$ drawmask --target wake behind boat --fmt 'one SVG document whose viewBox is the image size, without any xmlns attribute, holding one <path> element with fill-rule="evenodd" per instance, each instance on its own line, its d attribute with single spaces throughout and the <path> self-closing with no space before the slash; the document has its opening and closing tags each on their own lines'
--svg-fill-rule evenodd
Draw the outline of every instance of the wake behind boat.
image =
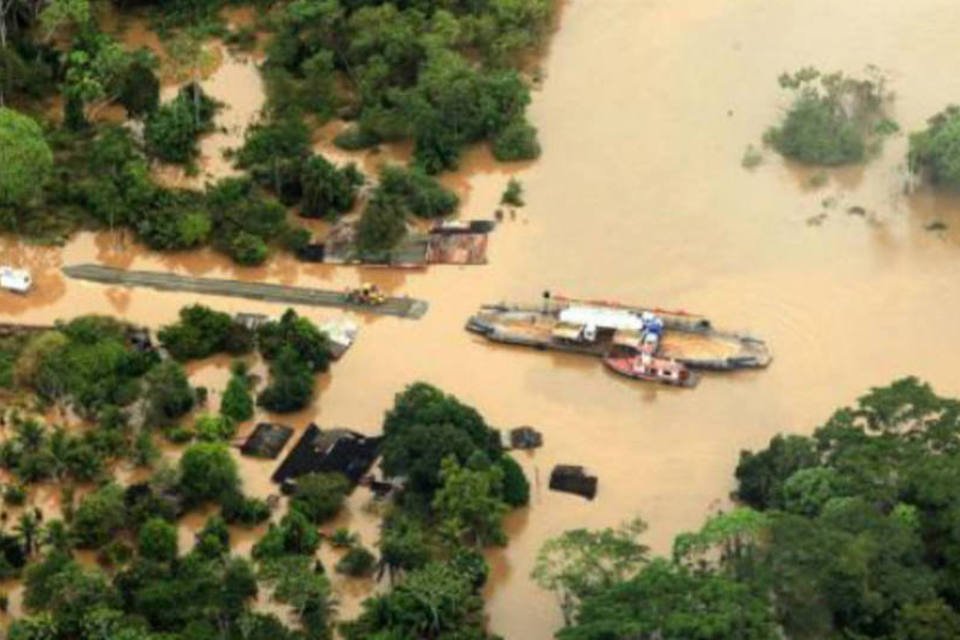
<svg viewBox="0 0 960 640">
<path fill-rule="evenodd" d="M 627 376 L 689 386 L 695 383 L 695 376 L 683 376 L 684 369 L 730 370 L 766 367 L 773 357 L 764 341 L 743 334 L 715 329 L 707 318 L 681 311 L 670 311 L 657 308 L 632 306 L 613 302 L 546 296 L 542 306 L 501 304 L 484 306 L 468 320 L 466 328 L 492 341 L 601 357 L 612 370 Z"/>
</svg>

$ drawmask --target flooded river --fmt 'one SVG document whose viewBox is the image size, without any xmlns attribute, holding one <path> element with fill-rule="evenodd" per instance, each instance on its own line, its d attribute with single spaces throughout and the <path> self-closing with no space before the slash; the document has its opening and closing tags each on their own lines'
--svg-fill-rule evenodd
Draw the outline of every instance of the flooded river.
<svg viewBox="0 0 960 640">
<path fill-rule="evenodd" d="M 108 235 L 82 235 L 63 250 L 3 244 L 0 259 L 33 268 L 38 288 L 26 298 L 3 295 L 4 317 L 40 323 L 85 312 L 111 312 L 154 326 L 171 321 L 190 295 L 124 290 L 62 279 L 60 265 L 91 260 L 118 265 L 336 287 L 372 280 L 391 291 L 427 299 L 432 307 L 422 321 L 362 317 L 356 346 L 321 380 L 317 406 L 291 421 L 299 428 L 311 421 L 375 432 L 395 393 L 417 379 L 436 384 L 476 406 L 496 426 L 534 425 L 545 433 L 545 448 L 519 458 L 535 482 L 531 507 L 510 517 L 510 545 L 490 554 L 495 569 L 487 595 L 492 629 L 510 639 L 546 640 L 561 621 L 554 601 L 527 578 L 541 541 L 570 527 L 606 527 L 638 513 L 650 522 L 648 540 L 657 552 L 666 552 L 675 533 L 694 527 L 729 494 L 739 449 L 762 446 L 778 430 L 809 432 L 834 409 L 872 386 L 910 373 L 931 381 L 941 393 L 960 395 L 953 359 L 960 351 L 960 201 L 922 191 L 905 195 L 905 134 L 889 140 L 881 156 L 862 168 L 831 172 L 826 186 L 810 187 L 811 172 L 789 166 L 771 154 L 751 172 L 739 165 L 746 144 L 756 144 L 786 103 L 775 81 L 780 72 L 806 65 L 857 72 L 872 63 L 885 72 L 896 95 L 895 117 L 905 131 L 918 129 L 927 117 L 960 97 L 960 79 L 953 61 L 960 16 L 950 0 L 854 3 L 772 0 L 570 0 L 544 63 L 544 88 L 535 95 L 531 116 L 541 132 L 544 154 L 536 164 L 516 170 L 529 202 L 492 235 L 489 266 L 406 273 L 300 264 L 283 257 L 260 269 L 237 269 L 209 253 L 151 256 Z M 776 358 L 768 371 L 707 375 L 695 391 L 663 388 L 613 377 L 594 360 L 490 345 L 462 331 L 463 320 L 481 303 L 503 300 L 533 301 L 545 290 L 681 308 L 706 314 L 719 326 L 748 330 L 768 340 Z M 479 151 L 466 158 L 462 173 L 448 179 L 465 195 L 464 216 L 489 217 L 510 174 Z M 544 490 L 554 463 L 584 464 L 600 475 L 599 494 L 593 502 Z M 244 463 L 248 488 L 265 496 L 272 464 Z M 194 379 L 219 387 L 226 381 L 226 360 L 196 365 Z M 359 523 L 367 544 L 375 542 L 375 519 L 363 513 L 359 492 L 345 517 Z M 205 299 L 222 310 L 280 311 L 267 304 L 225 299 Z M 356 612 L 355 588 L 344 600 L 343 615 Z M 300 311 L 319 320 L 338 315 L 310 308 Z M 924 230 L 934 220 L 949 225 L 943 233 Z"/>
</svg>

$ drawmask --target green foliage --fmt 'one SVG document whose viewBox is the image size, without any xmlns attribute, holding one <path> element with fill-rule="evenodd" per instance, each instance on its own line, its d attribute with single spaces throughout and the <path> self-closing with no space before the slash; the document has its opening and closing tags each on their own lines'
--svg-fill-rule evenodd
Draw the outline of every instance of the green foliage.
<svg viewBox="0 0 960 640">
<path fill-rule="evenodd" d="M 141 557 L 160 562 L 171 562 L 176 559 L 178 552 L 177 528 L 161 518 L 152 518 L 141 527 L 138 536 L 138 550 Z"/>
<path fill-rule="evenodd" d="M 266 534 L 253 547 L 252 554 L 254 558 L 263 561 L 281 558 L 288 555 L 302 555 L 313 556 L 320 543 L 320 536 L 316 529 L 304 515 L 297 511 L 292 511 L 283 517 L 278 525 L 271 524 Z"/>
<path fill-rule="evenodd" d="M 342 168 L 338 168 L 320 155 L 312 156 L 304 163 L 301 178 L 303 197 L 300 206 L 300 215 L 312 218 L 333 218 L 350 210 L 354 204 L 358 187 L 364 183 L 363 176 L 352 163 Z"/>
<path fill-rule="evenodd" d="M 150 424 L 165 425 L 171 423 L 191 410 L 195 403 L 194 391 L 190 385 L 183 367 L 177 363 L 170 361 L 164 361 L 150 370 L 145 378 L 146 386 L 145 396 L 147 419 Z"/>
<path fill-rule="evenodd" d="M 370 638 L 438 638 L 451 637 L 484 638 L 482 600 L 473 587 L 472 576 L 464 574 L 451 564 L 434 562 L 412 572 L 389 593 L 375 596 L 364 601 L 362 614 L 355 620 L 340 626 L 344 640 L 360 640 Z"/>
<path fill-rule="evenodd" d="M 269 411 L 280 413 L 287 413 L 297 411 L 307 406 L 313 397 L 314 387 L 314 373 L 298 352 L 290 347 L 283 347 L 270 364 L 270 382 L 258 395 L 257 403 Z"/>
<path fill-rule="evenodd" d="M 296 490 L 290 501 L 290 508 L 302 514 L 315 524 L 320 524 L 334 517 L 340 510 L 347 494 L 351 487 L 346 477 L 339 473 L 309 473 L 298 478 L 296 484 Z"/>
<path fill-rule="evenodd" d="M 293 608 L 310 638 L 329 638 L 329 622 L 333 616 L 334 601 L 331 591 L 329 580 L 321 573 L 314 569 L 310 558 L 302 556 L 289 556 L 265 562 L 261 572 L 265 580 L 274 586 L 273 596 L 279 601 L 287 604 Z"/>
<path fill-rule="evenodd" d="M 513 177 L 508 182 L 508 183 L 501 197 L 501 203 L 519 207 L 524 206 L 523 193 L 523 187 L 521 183 Z"/>
<path fill-rule="evenodd" d="M 868 69 L 869 77 L 863 80 L 847 77 L 840 73 L 822 74 L 814 68 L 804 68 L 791 75 L 783 74 L 780 78 L 780 85 L 795 92 L 795 99 L 780 126 L 770 128 L 765 135 L 765 141 L 773 145 L 784 156 L 807 164 L 822 165 L 840 165 L 863 161 L 870 146 L 878 147 L 884 127 L 878 127 L 879 122 L 887 121 L 886 108 L 891 98 L 886 92 L 884 79 L 873 69 Z"/>
<path fill-rule="evenodd" d="M 124 72 L 120 82 L 120 92 L 118 100 L 125 108 L 130 117 L 143 117 L 155 111 L 159 105 L 160 82 L 150 65 L 139 61 L 130 65 Z"/>
<path fill-rule="evenodd" d="M 30 117 L 8 108 L 0 107 L 0 155 L 4 160 L 0 165 L 0 205 L 17 206 L 26 204 L 39 194 L 51 173 L 53 164 L 53 155 L 45 140 L 40 126 Z"/>
<path fill-rule="evenodd" d="M 236 423 L 230 418 L 224 415 L 202 414 L 196 418 L 194 425 L 194 430 L 198 440 L 206 442 L 220 442 L 229 440 L 236 434 Z"/>
<path fill-rule="evenodd" d="M 388 198 L 395 198 L 410 214 L 423 218 L 432 218 L 445 216 L 454 212 L 460 202 L 457 195 L 417 168 L 408 169 L 395 165 L 386 164 L 382 167 L 377 192 Z"/>
<path fill-rule="evenodd" d="M 202 305 L 197 304 L 181 308 L 178 322 L 164 327 L 157 333 L 162 344 L 175 359 L 183 361 L 203 358 L 222 352 L 238 355 L 249 353 L 253 349 L 254 336 L 252 332 L 242 325 L 233 321 L 229 314 L 216 311 Z"/>
<path fill-rule="evenodd" d="M 220 498 L 223 519 L 230 524 L 239 524 L 251 526 L 264 522 L 270 517 L 270 509 L 266 502 L 257 498 L 244 496 L 237 491 L 229 493 Z"/>
<path fill-rule="evenodd" d="M 254 404 L 250 389 L 250 380 L 244 366 L 239 369 L 235 368 L 231 375 L 230 379 L 221 399 L 220 413 L 236 422 L 243 422 L 251 419 L 254 414 Z"/>
<path fill-rule="evenodd" d="M 192 505 L 210 501 L 218 501 L 224 497 L 237 493 L 240 482 L 236 464 L 225 445 L 218 443 L 200 443 L 189 446 L 184 452 L 179 463 L 180 480 L 178 486 L 185 500 Z"/>
<path fill-rule="evenodd" d="M 468 540 L 481 547 L 489 544 L 506 545 L 506 537 L 502 528 L 502 518 L 510 508 L 502 501 L 503 471 L 495 466 L 488 469 L 473 469 L 459 465 L 453 456 L 443 459 L 440 471 L 441 486 L 434 495 L 432 507 L 443 528 L 458 540 Z"/>
<path fill-rule="evenodd" d="M 531 160 L 538 158 L 541 150 L 537 137 L 537 129 L 520 115 L 507 124 L 503 130 L 495 137 L 493 144 L 493 153 L 495 158 L 501 162 Z"/>
<path fill-rule="evenodd" d="M 768 640 L 777 636 L 776 626 L 764 597 L 752 592 L 748 587 L 723 576 L 705 572 L 694 572 L 663 560 L 655 560 L 643 568 L 635 577 L 597 592 L 585 598 L 575 623 L 559 632 L 556 637 L 561 640 L 599 640 L 630 637 L 656 637 L 665 640 Z"/>
<path fill-rule="evenodd" d="M 911 134 L 908 160 L 911 170 L 916 173 L 924 172 L 933 184 L 951 188 L 960 188 L 960 108 L 951 105 L 928 120 L 928 126 L 925 130 Z"/>
<path fill-rule="evenodd" d="M 555 592 L 565 617 L 569 621 L 578 602 L 591 595 L 599 593 L 636 576 L 648 561 L 648 548 L 639 542 L 639 537 L 646 529 L 646 525 L 640 518 L 623 523 L 618 529 L 607 528 L 597 531 L 582 529 L 569 530 L 557 537 L 549 539 L 538 552 L 531 577 L 542 587 Z"/>
<path fill-rule="evenodd" d="M 78 547 L 95 549 L 101 547 L 111 540 L 125 525 L 125 511 L 123 499 L 123 488 L 113 483 L 109 483 L 84 496 L 77 508 L 71 523 L 71 532 Z"/>
<path fill-rule="evenodd" d="M 771 440 L 767 449 L 756 453 L 741 450 L 740 459 L 735 474 L 739 484 L 736 494 L 739 500 L 757 509 L 778 508 L 783 506 L 783 483 L 795 472 L 801 469 L 819 465 L 818 457 L 815 451 L 815 444 L 810 438 L 793 435 L 777 435 Z"/>
<path fill-rule="evenodd" d="M 338 572 L 353 577 L 366 577 L 372 575 L 376 562 L 376 557 L 368 550 L 362 546 L 353 546 L 347 552 L 336 564 L 335 569 Z"/>
<path fill-rule="evenodd" d="M 503 485 L 502 498 L 507 505 L 514 508 L 525 506 L 529 503 L 530 487 L 522 468 L 511 456 L 504 455 L 496 462 L 503 475 Z"/>
<path fill-rule="evenodd" d="M 258 330 L 259 349 L 266 360 L 277 360 L 284 350 L 289 348 L 295 352 L 312 372 L 323 372 L 328 369 L 331 358 L 329 337 L 307 318 L 300 316 L 292 309 L 288 309 L 281 317 L 279 321 L 271 321 L 264 324 Z"/>
<path fill-rule="evenodd" d="M 213 118 L 220 105 L 205 95 L 201 88 L 195 84 L 190 84 L 181 89 L 176 98 L 150 114 L 146 121 L 145 136 L 147 151 L 153 156 L 163 161 L 182 164 L 190 162 L 198 155 L 197 137 L 201 134 L 212 130 Z"/>
<path fill-rule="evenodd" d="M 215 247 L 233 258 L 238 264 L 253 265 L 262 263 L 268 255 L 267 242 L 279 239 L 287 232 L 286 211 L 279 202 L 262 194 L 248 178 L 226 178 L 219 181 L 208 190 L 206 199 L 215 231 L 213 241 Z"/>
<path fill-rule="evenodd" d="M 380 193 L 375 193 L 368 202 L 357 225 L 355 242 L 357 251 L 362 255 L 367 254 L 375 255 L 389 250 L 395 247 L 406 234 L 406 210 L 400 199 L 388 197 Z"/>
<path fill-rule="evenodd" d="M 298 115 L 291 114 L 251 126 L 246 132 L 244 145 L 236 154 L 236 163 L 239 168 L 248 169 L 258 182 L 271 190 L 284 200 L 286 195 L 299 197 L 299 184 L 300 168 L 304 160 L 309 156 L 311 147 L 309 130 Z M 289 182 L 294 182 L 293 193 L 290 194 Z"/>
<path fill-rule="evenodd" d="M 230 243 L 228 253 L 238 264 L 249 266 L 254 266 L 262 264 L 266 260 L 268 253 L 268 247 L 261 237 L 257 236 L 245 231 L 239 231 L 232 239 Z"/>
</svg>

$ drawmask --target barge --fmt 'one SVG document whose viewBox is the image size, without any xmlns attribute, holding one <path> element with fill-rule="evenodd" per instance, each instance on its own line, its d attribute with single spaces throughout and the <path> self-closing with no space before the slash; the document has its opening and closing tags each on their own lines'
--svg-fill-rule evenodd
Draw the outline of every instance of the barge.
<svg viewBox="0 0 960 640">
<path fill-rule="evenodd" d="M 649 336 L 651 323 L 657 328 L 654 355 L 659 359 L 674 362 L 689 368 L 722 371 L 765 367 L 771 362 L 772 356 L 765 342 L 745 334 L 716 329 L 706 317 L 681 311 L 670 311 L 658 308 L 626 305 L 610 302 L 546 296 L 542 306 L 498 304 L 484 306 L 467 321 L 466 329 L 494 342 L 526 346 L 542 350 L 549 349 L 604 358 L 611 369 L 631 377 L 639 371 L 621 359 L 625 353 L 651 352 L 644 345 Z"/>
</svg>

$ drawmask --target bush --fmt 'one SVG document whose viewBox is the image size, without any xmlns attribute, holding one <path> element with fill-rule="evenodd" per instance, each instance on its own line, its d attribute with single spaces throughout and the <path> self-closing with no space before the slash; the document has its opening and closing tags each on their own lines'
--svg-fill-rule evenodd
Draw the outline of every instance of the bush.
<svg viewBox="0 0 960 640">
<path fill-rule="evenodd" d="M 162 161 L 183 164 L 191 161 L 198 155 L 197 136 L 212 129 L 214 115 L 221 105 L 204 94 L 197 84 L 190 84 L 183 87 L 174 100 L 160 107 L 147 118 L 144 134 L 148 153 Z"/>
<path fill-rule="evenodd" d="M 123 489 L 115 483 L 109 483 L 84 496 L 76 510 L 71 525 L 71 532 L 79 548 L 95 549 L 107 544 L 125 525 L 125 514 Z"/>
<path fill-rule="evenodd" d="M 911 134 L 908 158 L 910 167 L 913 172 L 924 172 L 933 184 L 955 189 L 960 187 L 960 107 L 951 105 L 928 121 L 928 127 L 923 131 Z"/>
<path fill-rule="evenodd" d="M 406 234 L 406 210 L 402 203 L 396 198 L 382 194 L 375 194 L 367 204 L 356 228 L 356 249 L 361 255 L 368 254 L 375 255 L 388 251 L 397 245 Z"/>
<path fill-rule="evenodd" d="M 409 169 L 394 165 L 386 165 L 381 169 L 378 191 L 399 201 L 410 214 L 425 218 L 433 218 L 448 215 L 455 211 L 459 203 L 459 199 L 456 194 L 442 186 L 440 183 L 417 168 Z"/>
<path fill-rule="evenodd" d="M 147 390 L 145 396 L 147 416 L 149 423 L 157 425 L 163 425 L 168 424 L 187 413 L 193 408 L 196 399 L 182 366 L 175 362 L 165 361 L 152 369 L 146 376 Z"/>
<path fill-rule="evenodd" d="M 260 351 L 266 360 L 275 360 L 285 348 L 290 348 L 315 372 L 323 372 L 328 369 L 331 358 L 331 348 L 329 337 L 307 318 L 300 316 L 292 309 L 288 309 L 281 317 L 279 321 L 270 321 L 260 327 L 258 333 Z"/>
<path fill-rule="evenodd" d="M 339 560 L 335 566 L 335 570 L 340 573 L 353 577 L 365 577 L 372 574 L 376 563 L 376 557 L 368 550 L 362 546 L 354 546 Z"/>
<path fill-rule="evenodd" d="M 14 110 L 0 106 L 0 155 L 4 160 L 0 165 L 0 205 L 19 206 L 26 204 L 38 194 L 51 174 L 53 163 L 53 156 L 40 127 L 33 119 Z"/>
<path fill-rule="evenodd" d="M 364 181 L 363 176 L 352 163 L 343 168 L 338 168 L 321 156 L 313 156 L 304 163 L 301 175 L 302 197 L 300 212 L 301 216 L 330 218 L 350 210 L 354 205 L 357 189 Z"/>
<path fill-rule="evenodd" d="M 520 207 L 524 205 L 523 196 L 523 188 L 521 183 L 514 178 L 511 178 L 501 197 L 501 203 Z"/>
<path fill-rule="evenodd" d="M 245 496 L 238 492 L 232 492 L 221 498 L 222 516 L 225 522 L 229 524 L 240 524 L 250 526 L 266 521 L 270 515 L 270 509 L 266 502 L 257 498 Z"/>
<path fill-rule="evenodd" d="M 250 382 L 245 370 L 233 372 L 221 400 L 220 413 L 225 416 L 237 422 L 243 422 L 251 419 L 254 414 L 254 402 L 249 390 Z"/>
<path fill-rule="evenodd" d="M 236 433 L 236 425 L 232 418 L 221 415 L 204 414 L 196 418 L 194 429 L 198 440 L 206 442 L 219 442 L 229 440 Z"/>
<path fill-rule="evenodd" d="M 341 149 L 349 151 L 357 151 L 377 146 L 382 140 L 375 134 L 357 126 L 352 126 L 345 129 L 335 136 L 333 141 L 335 146 Z"/>
<path fill-rule="evenodd" d="M 3 500 L 6 505 L 13 506 L 22 506 L 26 500 L 26 489 L 22 485 L 16 484 L 9 484 L 4 488 L 3 495 Z"/>
<path fill-rule="evenodd" d="M 297 411 L 307 406 L 312 398 L 314 389 L 314 374 L 310 367 L 303 359 L 300 354 L 291 347 L 284 347 L 270 365 L 270 380 L 268 386 L 258 395 L 258 404 L 268 410 L 277 413 L 287 413 Z"/>
<path fill-rule="evenodd" d="M 156 110 L 159 104 L 160 82 L 150 67 L 144 61 L 136 61 L 125 70 L 120 82 L 120 93 L 118 102 L 124 106 L 129 116 L 135 118 L 144 116 Z"/>
<path fill-rule="evenodd" d="M 350 532 L 346 527 L 338 527 L 329 538 L 331 546 L 338 548 L 349 548 L 355 545 L 359 542 L 359 537 L 357 534 Z"/>
<path fill-rule="evenodd" d="M 495 158 L 502 162 L 512 161 L 533 160 L 540 156 L 541 150 L 537 137 L 537 129 L 521 117 L 512 120 L 494 139 L 492 150 Z"/>
<path fill-rule="evenodd" d="M 825 75 L 812 68 L 805 68 L 793 74 L 783 74 L 779 80 L 781 86 L 795 92 L 795 98 L 782 123 L 766 132 L 764 139 L 786 157 L 808 164 L 832 166 L 862 161 L 869 148 L 878 148 L 883 134 L 890 131 L 889 126 L 880 126 L 885 122 L 890 122 L 886 115 L 886 107 L 891 98 L 885 91 L 883 78 L 874 72 L 866 81 L 847 77 L 839 73 Z"/>
<path fill-rule="evenodd" d="M 176 559 L 178 552 L 178 540 L 176 527 L 161 518 L 152 518 L 143 525 L 138 534 L 138 550 L 142 557 L 159 562 L 171 562 Z"/>
<path fill-rule="evenodd" d="M 191 305 L 180 310 L 179 315 L 180 319 L 177 323 L 163 327 L 157 334 L 161 342 L 174 358 L 183 361 L 208 357 L 217 353 L 225 352 L 237 355 L 250 352 L 253 348 L 254 336 L 252 331 L 234 321 L 228 314 L 216 311 L 202 305 Z"/>
<path fill-rule="evenodd" d="M 198 443 L 187 448 L 179 462 L 180 479 L 178 486 L 183 497 L 190 504 L 197 504 L 207 501 L 218 501 L 232 496 L 237 493 L 240 482 L 236 464 L 226 446 L 220 443 Z"/>
<path fill-rule="evenodd" d="M 504 472 L 502 491 L 502 495 L 504 502 L 513 507 L 519 507 L 527 505 L 529 501 L 530 488 L 529 483 L 521 467 L 510 455 L 505 455 L 496 462 Z"/>
<path fill-rule="evenodd" d="M 240 231 L 231 238 L 228 254 L 239 264 L 249 266 L 254 266 L 262 264 L 266 260 L 268 253 L 268 247 L 262 238 L 245 231 Z"/>
<path fill-rule="evenodd" d="M 350 488 L 347 478 L 339 473 L 310 473 L 297 478 L 296 491 L 291 499 L 290 508 L 301 513 L 315 524 L 320 524 L 334 517 L 339 511 Z"/>
</svg>

